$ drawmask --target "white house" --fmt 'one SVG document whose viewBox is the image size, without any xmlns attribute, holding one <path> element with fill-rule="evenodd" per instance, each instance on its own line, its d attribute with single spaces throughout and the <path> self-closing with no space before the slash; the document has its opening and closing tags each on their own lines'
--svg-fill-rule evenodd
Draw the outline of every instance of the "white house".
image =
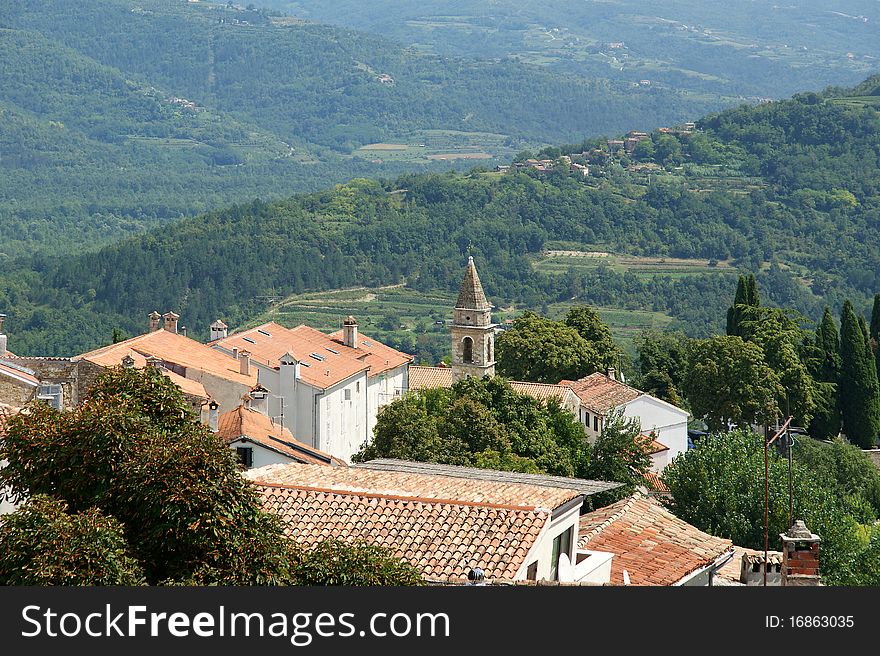
<svg viewBox="0 0 880 656">
<path fill-rule="evenodd" d="M 273 322 L 215 340 L 210 344 L 214 349 L 239 360 L 242 371 L 255 372 L 259 383 L 269 391 L 266 415 L 288 428 L 297 439 L 314 448 L 346 461 L 371 438 L 379 408 L 402 395 L 408 384 L 408 367 L 411 357 L 359 333 L 354 317 L 347 317 L 341 331 L 328 335 L 304 325 L 289 329 Z"/>
<path fill-rule="evenodd" d="M 347 468 L 306 465 L 271 466 L 248 471 L 245 475 L 256 483 L 266 510 L 278 514 L 286 525 L 286 533 L 301 544 L 313 545 L 331 534 L 341 540 L 363 540 L 383 546 L 419 569 L 426 580 L 439 583 L 464 583 L 471 568 L 482 568 L 488 581 L 557 580 L 563 582 L 604 583 L 610 579 L 612 553 L 577 548 L 579 519 L 584 496 L 617 486 L 611 483 L 382 459 Z"/>
<path fill-rule="evenodd" d="M 653 470 L 659 472 L 677 455 L 687 450 L 687 424 L 689 413 L 675 406 L 634 388 L 615 379 L 614 370 L 609 370 L 609 374 L 595 373 L 576 381 L 561 381 L 574 391 L 580 401 L 577 417 L 584 427 L 588 439 L 594 441 L 601 434 L 607 417 L 613 411 L 620 410 L 626 418 L 639 420 L 643 434 L 657 443 L 652 454 Z"/>
</svg>

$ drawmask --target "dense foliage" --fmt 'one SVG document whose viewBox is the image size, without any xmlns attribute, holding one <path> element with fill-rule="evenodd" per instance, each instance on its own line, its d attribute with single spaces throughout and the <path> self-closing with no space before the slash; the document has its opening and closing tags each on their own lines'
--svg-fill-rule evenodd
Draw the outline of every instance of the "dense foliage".
<svg viewBox="0 0 880 656">
<path fill-rule="evenodd" d="M 591 446 L 586 439 L 583 428 L 572 414 L 553 400 L 543 403 L 529 396 L 515 392 L 503 377 L 468 378 L 454 384 L 451 389 L 427 389 L 395 401 L 382 408 L 379 414 L 372 441 L 352 458 L 356 463 L 381 458 L 392 458 L 531 473 L 537 473 L 622 482 L 623 486 L 599 497 L 599 504 L 610 503 L 631 491 L 651 465 L 637 423 L 619 416 L 611 417 L 595 444 Z"/>
<path fill-rule="evenodd" d="M 58 552 L 35 562 L 40 568 L 27 576 L 29 581 L 103 584 L 142 575 L 149 584 L 226 585 L 272 585 L 297 583 L 298 548 L 284 536 L 280 519 L 262 511 L 255 487 L 243 478 L 233 452 L 193 415 L 175 384 L 156 370 L 114 369 L 103 373 L 82 404 L 68 412 L 59 412 L 39 401 L 11 420 L 0 446 L 0 458 L 9 462 L 0 472 L 0 487 L 8 486 L 16 496 L 33 498 L 4 531 L 3 543 L 12 550 L 3 557 L 12 564 L 42 550 Z M 387 554 L 356 549 L 351 552 L 352 564 L 362 564 L 361 580 L 385 582 L 399 570 L 410 581 L 409 569 L 389 562 Z M 94 538 L 95 562 L 68 558 L 79 541 Z M 322 581 L 311 564 L 309 584 Z M 385 573 L 370 580 L 372 566 Z M 345 557 L 345 547 L 326 547 Z"/>
<path fill-rule="evenodd" d="M 233 6 L 172 0 L 91 0 L 65 4 L 47 0 L 5 0 L 0 15 L 0 196 L 2 252 L 14 255 L 40 250 L 58 253 L 73 245 L 89 247 L 170 219 L 250 199 L 279 197 L 361 175 L 386 175 L 414 168 L 448 168 L 441 160 L 372 162 L 376 155 L 350 157 L 360 145 L 391 141 L 416 144 L 441 135 L 455 146 L 474 138 L 495 156 L 513 153 L 519 145 L 576 139 L 591 134 L 684 119 L 724 105 L 719 99 L 681 94 L 673 90 L 631 88 L 625 84 L 538 69 L 513 62 L 446 58 L 418 53 L 379 37 L 300 21 L 277 21 L 264 13 Z M 552 99 L 535 112 L 534 98 Z"/>
<path fill-rule="evenodd" d="M 92 508 L 70 515 L 64 502 L 48 496 L 35 496 L 0 523 L 0 585 L 141 585 L 144 580 L 143 570 L 137 560 L 132 556 L 121 525 L 115 518 L 106 516 L 98 508 Z"/>
<path fill-rule="evenodd" d="M 328 539 L 319 543 L 312 549 L 299 548 L 293 567 L 294 575 L 299 585 L 368 586 L 416 586 L 424 584 L 421 573 L 411 564 L 390 555 L 387 549 L 364 542 L 347 543 L 334 539 Z"/>
<path fill-rule="evenodd" d="M 662 477 L 671 492 L 670 508 L 678 517 L 709 533 L 731 539 L 736 545 L 754 549 L 764 549 L 764 447 L 762 438 L 748 431 L 710 435 L 703 439 L 698 447 L 679 456 L 664 471 Z M 793 520 L 802 519 L 813 532 L 821 536 L 821 573 L 826 584 L 843 585 L 878 585 L 877 569 L 869 559 L 876 553 L 876 529 L 872 543 L 864 538 L 872 532 L 871 526 L 861 527 L 845 499 L 840 499 L 827 478 L 816 476 L 809 464 L 796 461 L 792 472 L 793 494 Z M 770 448 L 769 507 L 769 549 L 779 549 L 778 535 L 789 529 L 788 469 L 786 460 Z"/>
</svg>

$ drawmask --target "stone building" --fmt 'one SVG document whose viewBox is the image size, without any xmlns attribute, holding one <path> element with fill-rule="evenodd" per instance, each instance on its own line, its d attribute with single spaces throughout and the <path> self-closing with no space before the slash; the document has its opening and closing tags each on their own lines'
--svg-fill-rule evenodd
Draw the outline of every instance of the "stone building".
<svg viewBox="0 0 880 656">
<path fill-rule="evenodd" d="M 479 377 L 495 375 L 494 343 L 495 327 L 491 318 L 492 305 L 487 300 L 474 264 L 473 257 L 469 257 L 467 266 L 453 313 L 453 323 L 451 327 L 451 340 L 452 378 L 454 382 L 470 376 Z"/>
</svg>

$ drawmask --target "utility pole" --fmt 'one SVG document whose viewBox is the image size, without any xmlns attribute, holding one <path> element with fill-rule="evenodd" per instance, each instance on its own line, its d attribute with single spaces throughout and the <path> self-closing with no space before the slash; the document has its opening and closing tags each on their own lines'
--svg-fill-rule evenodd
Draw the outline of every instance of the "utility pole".
<svg viewBox="0 0 880 656">
<path fill-rule="evenodd" d="M 777 430 L 773 437 L 768 440 L 769 428 L 765 434 L 764 447 L 765 479 L 764 531 L 764 552 L 763 575 L 763 586 L 767 586 L 767 572 L 769 541 L 769 447 L 785 433 L 787 441 L 787 429 L 793 418 L 790 415 L 780 428 L 777 421 Z M 791 469 L 789 468 L 789 527 L 791 524 L 792 500 L 791 475 Z M 789 466 L 791 462 L 789 450 Z"/>
</svg>

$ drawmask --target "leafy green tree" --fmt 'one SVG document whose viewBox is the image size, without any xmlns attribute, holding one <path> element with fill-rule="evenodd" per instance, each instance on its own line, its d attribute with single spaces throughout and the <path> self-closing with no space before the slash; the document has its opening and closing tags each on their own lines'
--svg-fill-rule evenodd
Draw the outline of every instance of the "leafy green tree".
<svg viewBox="0 0 880 656">
<path fill-rule="evenodd" d="M 613 411 L 607 416 L 601 433 L 592 446 L 589 465 L 586 478 L 624 483 L 622 487 L 596 495 L 590 499 L 595 508 L 602 507 L 632 494 L 636 486 L 644 484 L 643 474 L 650 470 L 652 460 L 645 447 L 645 443 L 638 420 L 624 418 L 622 411 Z"/>
<path fill-rule="evenodd" d="M 870 339 L 871 347 L 874 354 L 878 376 L 880 379 L 880 293 L 874 295 L 869 333 Z"/>
<path fill-rule="evenodd" d="M 174 582 L 240 584 L 275 584 L 291 582 L 289 545 L 278 519 L 262 511 L 254 487 L 242 477 L 232 452 L 198 421 L 173 383 L 155 369 L 124 369 L 120 367 L 103 373 L 83 404 L 68 412 L 58 412 L 41 403 L 33 406 L 28 414 L 19 414 L 10 422 L 0 453 L 9 463 L 0 473 L 0 480 L 20 496 L 46 494 L 65 501 L 73 514 L 95 507 L 118 520 L 149 583 Z"/>
<path fill-rule="evenodd" d="M 880 515 L 880 471 L 869 458 L 859 447 L 839 438 L 834 439 L 830 444 L 807 438 L 798 438 L 792 452 L 794 459 L 813 473 L 825 486 L 834 491 L 839 499 L 858 498 L 869 504 L 871 511 L 870 516 L 858 518 L 864 523 L 873 523 Z M 862 505 L 857 500 L 849 504 L 853 509 Z"/>
<path fill-rule="evenodd" d="M 706 436 L 697 447 L 679 456 L 663 471 L 662 478 L 671 492 L 670 509 L 678 517 L 711 534 L 731 539 L 736 545 L 754 549 L 763 549 L 764 505 L 764 451 L 763 438 L 747 430 Z M 793 490 L 793 519 L 803 519 L 809 528 L 822 538 L 821 573 L 826 584 L 852 584 L 856 579 L 854 573 L 861 567 L 860 560 L 864 546 L 859 539 L 859 524 L 847 513 L 835 494 L 821 483 L 811 471 L 795 462 L 792 474 Z M 769 455 L 769 547 L 779 549 L 778 536 L 789 528 L 788 462 L 771 449 Z"/>
<path fill-rule="evenodd" d="M 778 376 L 766 363 L 762 349 L 757 344 L 743 341 L 739 336 L 718 336 L 710 339 L 695 341 L 692 347 L 690 357 L 691 366 L 683 382 L 685 394 L 695 417 L 702 418 L 711 431 L 726 430 L 732 425 L 744 427 L 756 423 L 767 423 L 781 414 L 776 400 L 785 392 Z"/>
<path fill-rule="evenodd" d="M 310 549 L 298 547 L 293 572 L 297 583 L 302 585 L 355 586 L 418 586 L 423 584 L 421 573 L 411 564 L 394 556 L 385 548 L 362 541 L 348 543 L 335 539 L 326 539 Z"/>
<path fill-rule="evenodd" d="M 451 390 L 423 390 L 392 402 L 380 411 L 374 431 L 374 440 L 352 458 L 359 462 L 379 458 L 395 458 L 536 473 L 583 477 L 589 462 L 589 447 L 582 427 L 570 413 L 553 401 L 544 404 L 531 397 L 515 392 L 502 377 L 480 379 L 468 378 L 454 384 Z"/>
<path fill-rule="evenodd" d="M 756 280 L 754 274 L 750 274 L 747 276 L 740 275 L 738 282 L 733 305 L 727 310 L 727 324 L 726 333 L 731 336 L 735 335 L 747 338 L 743 331 L 741 324 L 745 315 L 750 308 L 755 308 L 759 307 L 760 303 Z"/>
<path fill-rule="evenodd" d="M 570 308 L 565 319 L 565 324 L 574 329 L 597 351 L 602 367 L 617 367 L 621 351 L 615 343 L 609 328 L 602 320 L 598 312 L 589 306 L 583 305 L 575 305 Z"/>
<path fill-rule="evenodd" d="M 65 503 L 48 496 L 37 495 L 0 522 L 0 585 L 140 585 L 144 583 L 144 573 L 138 561 L 133 557 L 122 526 L 115 518 L 107 516 L 95 507 L 70 515 Z"/>
<path fill-rule="evenodd" d="M 633 340 L 638 357 L 638 364 L 640 375 L 636 383 L 640 389 L 677 406 L 682 406 L 684 401 L 679 394 L 689 365 L 688 354 L 690 339 L 680 332 L 649 330 L 641 333 Z"/>
<path fill-rule="evenodd" d="M 809 432 L 814 438 L 823 439 L 838 436 L 841 426 L 841 419 L 837 391 L 841 367 L 840 354 L 840 340 L 835 321 L 829 309 L 826 305 L 821 322 L 816 330 L 815 343 L 820 355 L 813 374 L 817 384 L 816 403 L 817 407 L 815 415 L 809 426 Z"/>
<path fill-rule="evenodd" d="M 877 377 L 876 365 L 866 341 L 865 335 L 851 303 L 847 299 L 843 306 L 841 317 L 841 369 L 839 387 L 839 394 L 843 431 L 849 440 L 865 448 L 873 448 L 880 431 L 880 388 Z"/>
<path fill-rule="evenodd" d="M 498 337 L 496 344 L 496 353 L 498 373 L 510 379 L 535 382 L 556 383 L 564 379 L 576 380 L 601 369 L 603 357 L 592 344 L 582 337 L 576 329 L 561 323 L 528 312 L 515 320 L 513 326 Z"/>
</svg>

